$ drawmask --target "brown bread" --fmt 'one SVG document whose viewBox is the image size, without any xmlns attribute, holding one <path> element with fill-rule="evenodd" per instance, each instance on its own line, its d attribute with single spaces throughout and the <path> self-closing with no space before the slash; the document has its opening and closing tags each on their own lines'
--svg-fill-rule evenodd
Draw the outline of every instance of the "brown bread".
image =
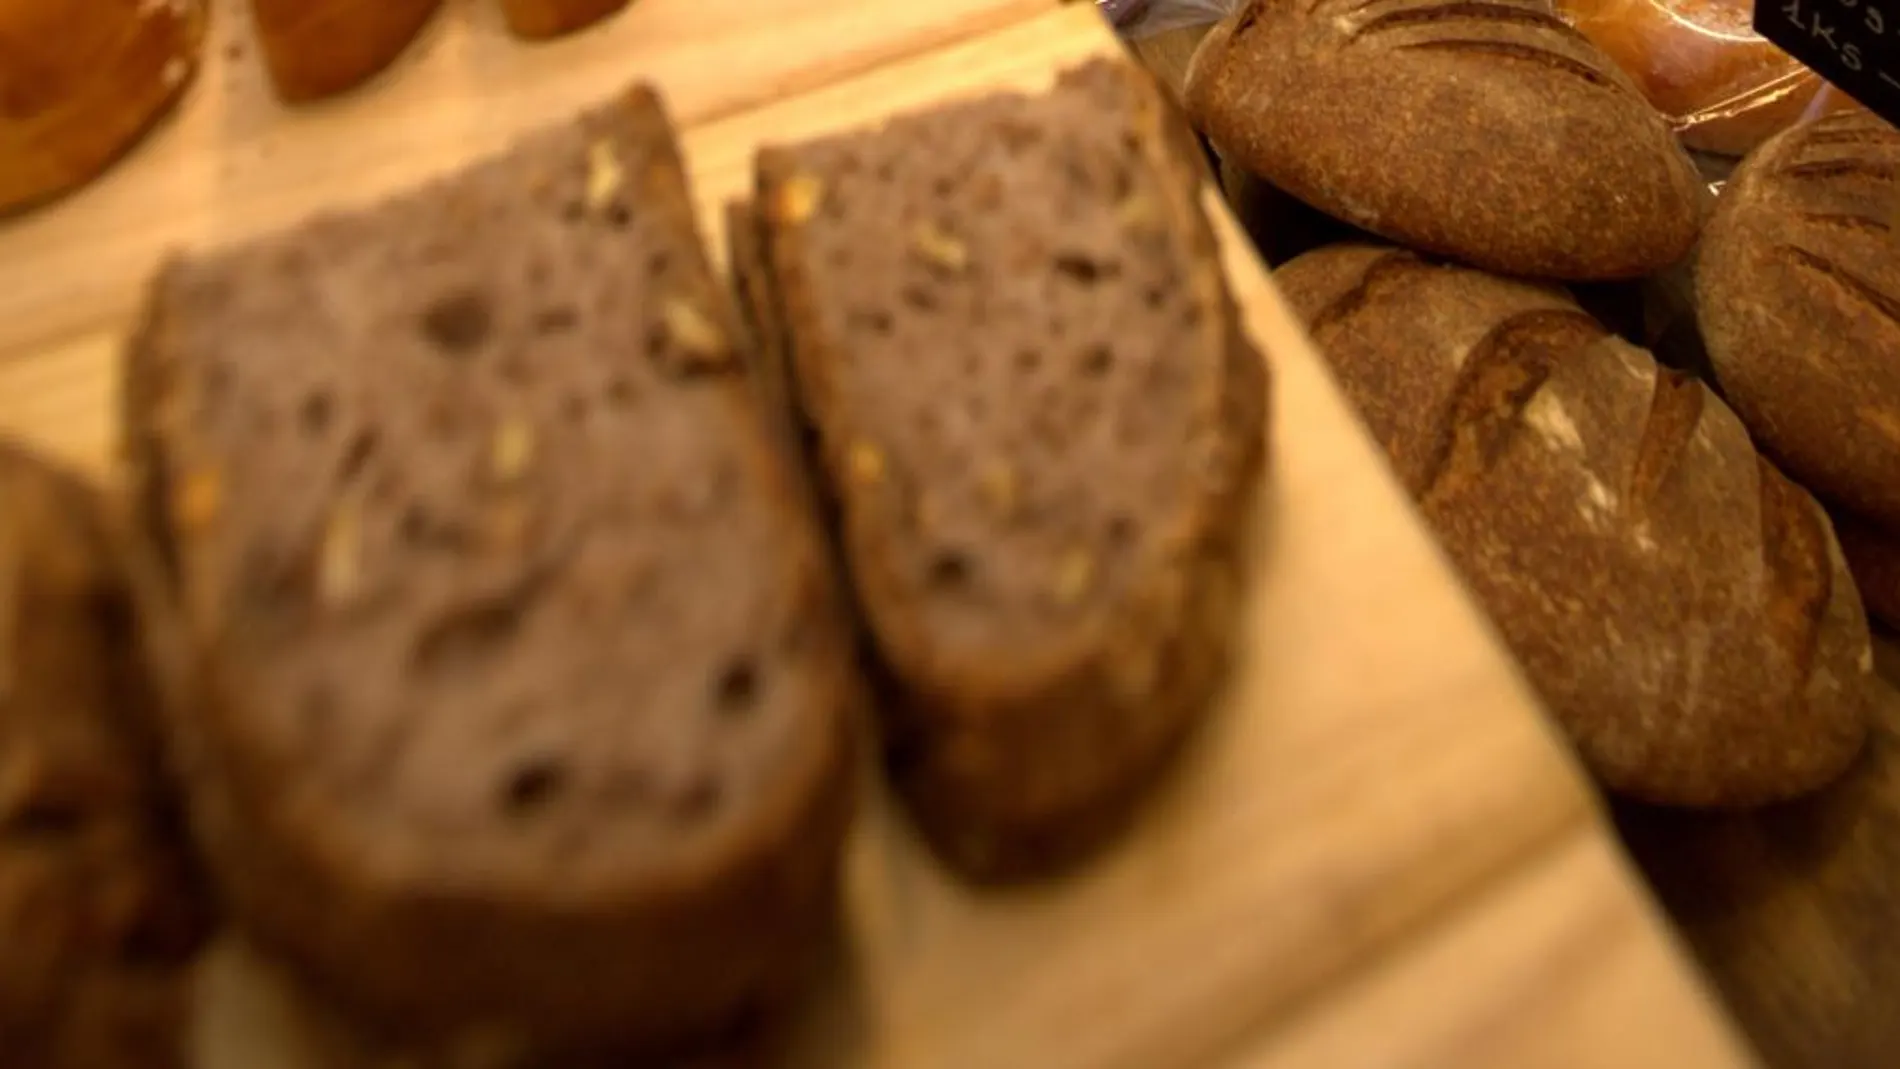
<svg viewBox="0 0 1900 1069">
<path fill-rule="evenodd" d="M 1726 188 L 1697 259 L 1697 314 L 1721 388 L 1768 454 L 1821 498 L 1888 532 L 1900 532 L 1900 133 L 1868 113 L 1849 113 L 1795 128 L 1769 141 L 1737 168 Z"/>
<path fill-rule="evenodd" d="M 133 146 L 187 90 L 199 66 L 206 20 L 204 0 L 157 3 L 143 0 L 0 0 L 0 216 L 53 199 L 93 179 Z"/>
<path fill-rule="evenodd" d="M 1083 855 L 1121 822 L 1210 701 L 1228 657 L 1251 489 L 1264 460 L 1265 370 L 1240 329 L 1201 207 L 1195 148 L 1152 82 L 1129 66 L 1102 60 L 1068 72 L 1046 96 L 996 95 L 893 121 L 885 128 L 763 154 L 754 213 L 736 231 L 743 290 L 790 383 L 888 688 L 884 715 L 894 778 L 941 854 L 970 877 L 995 880 L 1042 872 Z"/>
<path fill-rule="evenodd" d="M 1871 657 L 1866 620 L 1823 511 L 1757 454 L 1738 419 L 1698 381 L 1658 367 L 1648 353 L 1612 335 L 1561 292 L 1457 267 L 1432 265 L 1406 250 L 1340 245 L 1296 259 L 1276 276 L 1448 553 L 1591 768 L 1611 789 L 1655 803 L 1743 807 L 1813 791 L 1839 774 L 1861 748 L 1867 726 Z"/>
<path fill-rule="evenodd" d="M 786 992 L 830 918 L 851 790 L 849 708 L 860 697 L 849 634 L 818 529 L 754 394 L 727 299 L 700 246 L 680 158 L 658 100 L 642 90 L 463 173 L 358 214 L 327 217 L 235 250 L 176 263 L 161 274 L 131 360 L 127 422 L 138 488 L 204 673 L 203 706 L 180 718 L 195 816 L 215 871 L 251 936 L 370 1023 L 452 1037 L 495 1037 L 567 1060 L 597 1048 L 648 1050 L 693 1038 Z"/>
<path fill-rule="evenodd" d="M 362 84 L 389 66 L 419 33 L 443 0 L 251 0 L 256 28 L 268 72 L 281 99 L 299 104 L 339 94 Z"/>
<path fill-rule="evenodd" d="M 135 636 L 133 609 L 121 543 L 103 520 L 100 503 L 86 486 L 10 445 L 0 443 L 0 1063 L 22 1069 L 182 1069 L 187 1063 L 193 961 L 209 932 L 211 916 L 162 775 L 155 721 L 155 691 Z"/>
<path fill-rule="evenodd" d="M 510 30 L 518 36 L 528 39 L 541 39 L 555 37 L 578 30 L 604 19 L 626 7 L 629 0 L 502 0 L 502 8 Z"/>
<path fill-rule="evenodd" d="M 1699 179 L 1663 121 L 1612 62 L 1536 0 L 1250 0 L 1203 43 L 1188 77 L 1188 111 L 1225 158 L 1344 221 L 1403 244 L 1509 274 L 1580 280 L 1648 275 L 1684 256 L 1694 242 L 1701 212 Z"/>
</svg>

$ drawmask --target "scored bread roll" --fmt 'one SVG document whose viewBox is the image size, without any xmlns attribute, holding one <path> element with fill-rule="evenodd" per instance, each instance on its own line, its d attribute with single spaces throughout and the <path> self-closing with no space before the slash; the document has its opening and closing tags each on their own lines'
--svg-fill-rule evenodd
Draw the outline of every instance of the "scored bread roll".
<svg viewBox="0 0 1900 1069">
<path fill-rule="evenodd" d="M 1820 77 L 1752 29 L 1754 0 L 1558 0 L 1559 11 L 1633 77 L 1647 98 L 1670 120 L 1685 144 L 1700 151 L 1739 156 L 1801 119 L 1857 106 L 1850 97 L 1830 88 Z"/>
<path fill-rule="evenodd" d="M 1275 275 L 1459 570 L 1592 770 L 1611 790 L 1660 804 L 1728 807 L 1774 802 L 1814 790 L 1839 775 L 1860 749 L 1866 732 L 1872 661 L 1866 619 L 1823 511 L 1756 452 L 1739 420 L 1699 382 L 1659 367 L 1647 352 L 1612 335 L 1561 292 L 1457 267 L 1433 265 L 1406 251 L 1370 246 L 1338 246 L 1307 254 Z"/>
<path fill-rule="evenodd" d="M 205 24 L 204 0 L 90 0 L 0 0 L 0 216 L 52 199 L 96 177 L 124 153 L 176 102 L 199 67 Z"/>
<path fill-rule="evenodd" d="M 501 0 L 503 13 L 511 31 L 518 36 L 528 39 L 545 39 L 572 32 L 602 20 L 626 7 L 629 0 Z"/>
<path fill-rule="evenodd" d="M 1321 0 L 1312 4 L 1251 0 L 1205 40 L 1188 71 L 1187 110 L 1223 158 L 1336 217 L 1393 241 L 1508 274 L 1578 280 L 1633 278 L 1650 274 L 1682 258 L 1693 244 L 1702 216 L 1702 183 L 1664 121 L 1608 58 L 1536 0 L 1470 3 L 1453 0 Z"/>
<path fill-rule="evenodd" d="M 1696 308 L 1710 358 L 1726 396 L 1771 457 L 1824 501 L 1888 532 L 1900 532 L 1900 319 L 1900 132 L 1869 113 L 1849 113 L 1796 127 L 1766 143 L 1734 172 L 1705 236 L 1696 268 Z"/>
<path fill-rule="evenodd" d="M 252 0 L 255 24 L 268 71 L 280 97 L 290 103 L 308 102 L 350 90 L 384 70 L 418 34 L 443 0 Z"/>
</svg>

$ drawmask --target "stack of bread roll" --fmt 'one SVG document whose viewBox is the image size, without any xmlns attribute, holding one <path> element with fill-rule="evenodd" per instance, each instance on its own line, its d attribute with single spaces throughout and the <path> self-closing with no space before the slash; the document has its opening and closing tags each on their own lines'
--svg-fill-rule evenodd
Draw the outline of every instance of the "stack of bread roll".
<svg viewBox="0 0 1900 1069">
<path fill-rule="evenodd" d="M 1248 0 L 1199 45 L 1179 90 L 1286 294 L 1452 560 L 1589 768 L 1638 821 L 1670 821 L 1667 852 L 1710 862 L 1657 868 L 1700 877 L 1760 860 L 1717 843 L 1715 829 L 1808 813 L 1859 821 L 1880 791 L 1827 789 L 1859 762 L 1853 784 L 1885 765 L 1893 695 L 1876 677 L 1868 613 L 1900 625 L 1900 133 L 1861 109 L 1793 122 L 1743 159 L 1718 199 L 1698 174 L 1654 91 L 1542 0 L 1328 0 L 1300 5 Z M 1800 982 L 1762 989 L 1734 938 L 1699 941 L 1737 1002 L 1770 1010 L 1746 1022 L 1792 1064 L 1855 1064 L 1840 1048 L 1788 1038 L 1817 1010 Z M 1643 281 L 1687 270 L 1707 376 L 1665 368 L 1645 348 L 1644 314 L 1608 324 L 1589 312 L 1604 294 L 1641 294 Z M 1877 863 L 1821 903 L 1823 913 L 1888 888 Z M 1730 936 L 1740 914 L 1769 909 L 1757 898 L 1724 908 Z M 1868 1049 L 1892 1050 L 1900 1024 L 1889 1020 Z"/>
</svg>

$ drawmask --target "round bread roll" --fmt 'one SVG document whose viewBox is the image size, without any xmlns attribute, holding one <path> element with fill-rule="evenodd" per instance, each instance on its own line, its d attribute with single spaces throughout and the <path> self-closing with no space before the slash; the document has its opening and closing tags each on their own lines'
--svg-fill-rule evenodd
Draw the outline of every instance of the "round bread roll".
<svg viewBox="0 0 1900 1069">
<path fill-rule="evenodd" d="M 179 97 L 199 64 L 205 17 L 203 0 L 92 0 L 0 0 L 0 216 L 49 200 L 92 180 L 124 154 Z"/>
<path fill-rule="evenodd" d="M 389 66 L 416 37 L 442 0 L 252 0 L 254 20 L 268 71 L 280 98 L 291 103 L 303 103 L 339 94 L 364 83 Z"/>
<path fill-rule="evenodd" d="M 1633 78 L 1650 101 L 1674 124 L 1688 148 L 1737 157 L 1803 118 L 1857 106 L 1851 100 L 1752 29 L 1752 0 L 1557 0 L 1562 13 Z"/>
</svg>

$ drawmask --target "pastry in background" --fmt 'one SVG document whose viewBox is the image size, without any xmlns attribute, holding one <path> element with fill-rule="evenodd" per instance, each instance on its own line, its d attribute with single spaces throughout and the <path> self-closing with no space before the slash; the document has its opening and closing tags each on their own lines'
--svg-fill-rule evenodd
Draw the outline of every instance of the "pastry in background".
<svg viewBox="0 0 1900 1069">
<path fill-rule="evenodd" d="M 1858 107 L 1853 100 L 1753 30 L 1754 0 L 1557 0 L 1558 11 L 1625 70 L 1691 149 L 1740 157 L 1774 134 L 1801 120 Z"/>
<path fill-rule="evenodd" d="M 279 96 L 288 103 L 303 103 L 335 95 L 361 85 L 388 67 L 414 39 L 442 0 L 250 0 L 267 70 Z"/>
<path fill-rule="evenodd" d="M 701 247 L 679 151 L 658 98 L 643 89 L 455 175 L 382 204 L 167 266 L 129 353 L 126 425 L 134 488 L 201 673 L 192 714 L 176 718 L 195 824 L 210 866 L 244 935 L 373 1030 L 578 1064 L 596 1053 L 655 1058 L 787 998 L 829 928 L 854 788 L 852 711 L 863 700 L 851 636 L 816 516 L 758 403 L 728 296 Z"/>
<path fill-rule="evenodd" d="M 1274 276 L 1457 568 L 1592 771 L 1609 789 L 1629 797 L 1676 806 L 1737 807 L 1776 802 L 1814 791 L 1838 777 L 1860 751 L 1867 731 L 1873 667 L 1867 621 L 1823 510 L 1758 454 L 1740 420 L 1698 380 L 1660 368 L 1647 352 L 1614 335 L 1558 290 L 1425 260 L 1408 251 L 1373 246 L 1340 246 L 1309 253 Z"/>
<path fill-rule="evenodd" d="M 1265 460 L 1266 372 L 1237 318 L 1202 203 L 1199 153 L 1152 79 L 1128 64 L 1101 59 L 1068 72 L 1044 95 L 998 94 L 892 120 L 882 128 L 762 153 L 756 199 L 734 228 L 735 261 L 754 318 L 786 374 L 886 686 L 882 710 L 891 776 L 940 856 L 973 880 L 1040 876 L 1088 855 L 1126 822 L 1217 693 L 1234 645 L 1253 491 Z"/>
<path fill-rule="evenodd" d="M 8 444 L 0 443 L 0 1061 L 21 1069 L 185 1069 L 192 1014 L 193 966 L 213 920 L 162 771 L 154 678 L 139 643 L 122 542 L 107 527 L 98 498 L 76 479 Z"/>
<path fill-rule="evenodd" d="M 203 0 L 0 0 L 0 215 L 36 205 L 91 181 L 122 155 L 178 100 L 199 68 L 206 18 Z"/>
<path fill-rule="evenodd" d="M 601 21 L 626 7 L 630 0 L 500 0 L 509 29 L 518 36 L 528 39 L 552 38 L 572 32 Z"/>
<path fill-rule="evenodd" d="M 1606 56 L 1536 0 L 1473 4 L 1433 0 L 1380 4 L 1333 0 L 1312 4 L 1251 0 L 1204 41 L 1188 74 L 1188 110 L 1223 158 L 1336 217 L 1391 240 L 1503 273 L 1581 281 L 1638 278 L 1670 265 L 1690 251 L 1701 221 L 1701 181 L 1664 121 Z"/>
<path fill-rule="evenodd" d="M 1856 528 L 1850 560 L 1870 567 L 1866 589 L 1869 606 L 1890 620 L 1896 610 L 1892 570 L 1882 565 L 1900 542 L 1900 131 L 1867 112 L 1851 112 L 1793 128 L 1764 144 L 1735 170 L 1708 228 L 1697 262 L 1695 303 L 1710 359 L 1725 394 L 1768 454 Z"/>
</svg>

